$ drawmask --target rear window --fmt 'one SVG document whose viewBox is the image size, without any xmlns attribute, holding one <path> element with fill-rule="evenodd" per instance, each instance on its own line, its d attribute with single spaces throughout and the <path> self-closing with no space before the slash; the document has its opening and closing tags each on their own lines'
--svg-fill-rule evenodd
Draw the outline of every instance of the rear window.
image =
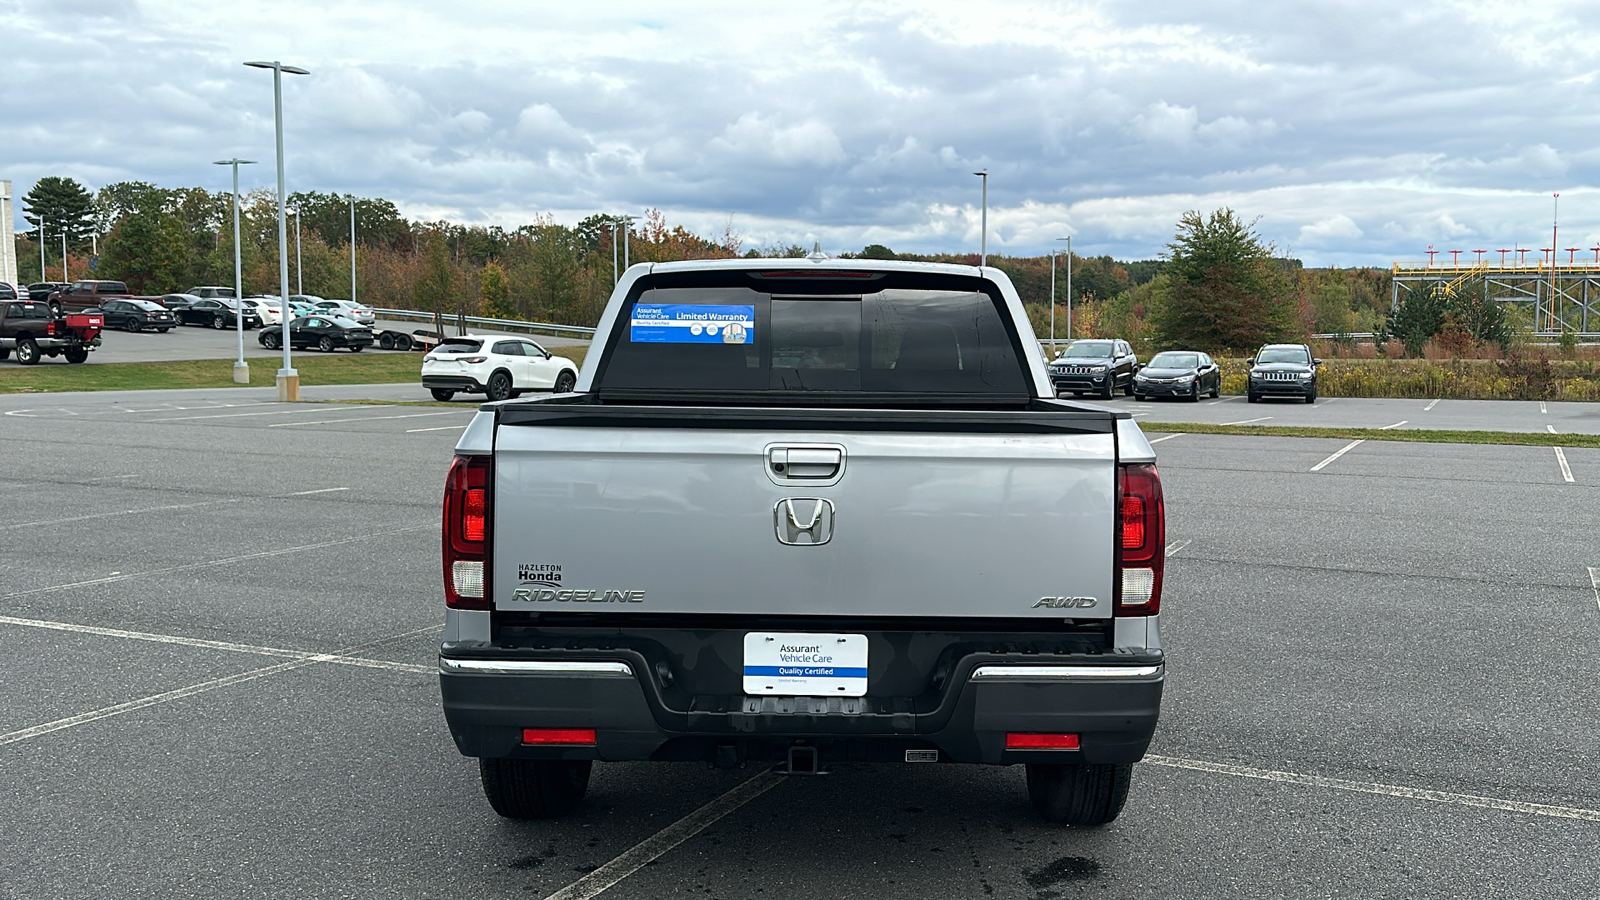
<svg viewBox="0 0 1600 900">
<path fill-rule="evenodd" d="M 123 283 L 119 282 L 103 282 L 97 285 L 95 289 L 97 293 L 110 294 L 124 294 L 129 293 L 127 286 Z"/>
<path fill-rule="evenodd" d="M 41 319 L 48 318 L 48 308 L 44 303 L 30 302 L 12 304 L 9 309 L 8 317 L 14 319 Z"/>
<path fill-rule="evenodd" d="M 861 273 L 820 278 L 744 272 L 662 275 L 646 281 L 621 312 L 623 323 L 612 336 L 605 367 L 597 376 L 598 392 L 668 394 L 679 392 L 758 393 L 768 395 L 950 395 L 1015 400 L 1029 397 L 1029 386 L 1017 343 L 990 285 L 979 279 L 952 275 Z"/>
<path fill-rule="evenodd" d="M 446 353 L 468 353 L 479 352 L 483 342 L 477 340 L 455 339 L 447 339 L 441 341 L 435 348 L 435 352 Z"/>
</svg>

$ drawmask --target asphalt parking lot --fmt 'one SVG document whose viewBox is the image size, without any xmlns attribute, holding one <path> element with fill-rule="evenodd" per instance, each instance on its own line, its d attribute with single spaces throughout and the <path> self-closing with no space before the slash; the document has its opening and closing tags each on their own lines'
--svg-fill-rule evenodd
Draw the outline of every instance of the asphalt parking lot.
<svg viewBox="0 0 1600 900">
<path fill-rule="evenodd" d="M 434 651 L 439 636 L 438 497 L 453 442 L 474 408 L 270 403 L 270 391 L 240 390 L 0 397 L 5 515 L 0 521 L 0 677 L 0 897 L 822 897 L 1327 897 L 1600 896 L 1599 682 L 1593 676 L 1600 653 L 1600 450 L 1567 449 L 1568 481 L 1548 448 L 1157 434 L 1170 517 L 1163 633 L 1171 661 L 1163 719 L 1119 821 L 1099 831 L 1062 830 L 1033 820 L 1019 770 L 932 766 L 839 767 L 815 779 L 667 764 L 602 764 L 577 815 L 550 823 L 504 823 L 482 799 L 473 762 L 457 756 L 440 717 Z M 1321 401 L 1314 407 L 1236 402 L 1152 405 L 1144 420 L 1230 422 L 1260 416 L 1383 414 L 1394 421 L 1450 412 L 1451 401 Z M 1588 407 L 1564 414 L 1503 404 L 1475 416 L 1579 430 Z M 319 389 L 320 395 L 393 400 L 416 385 Z"/>
</svg>

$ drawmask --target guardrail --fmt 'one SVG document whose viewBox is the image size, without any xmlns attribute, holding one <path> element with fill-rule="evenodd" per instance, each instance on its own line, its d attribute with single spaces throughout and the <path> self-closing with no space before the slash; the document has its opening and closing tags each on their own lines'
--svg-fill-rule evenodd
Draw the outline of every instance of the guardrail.
<svg viewBox="0 0 1600 900">
<path fill-rule="evenodd" d="M 463 322 L 504 331 L 522 331 L 532 333 L 574 334 L 579 336 L 593 338 L 596 328 L 549 323 L 541 323 L 448 314 L 439 315 L 439 320 L 447 327 Z M 378 308 L 372 308 L 376 315 L 390 319 L 431 323 L 436 320 L 433 313 L 419 311 Z"/>
</svg>

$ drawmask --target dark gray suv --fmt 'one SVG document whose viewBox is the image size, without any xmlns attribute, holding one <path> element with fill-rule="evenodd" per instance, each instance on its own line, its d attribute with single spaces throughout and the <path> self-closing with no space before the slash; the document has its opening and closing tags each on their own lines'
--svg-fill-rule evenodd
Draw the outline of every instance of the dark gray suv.
<svg viewBox="0 0 1600 900">
<path fill-rule="evenodd" d="M 1312 357 L 1309 347 L 1304 344 L 1268 344 L 1261 347 L 1252 361 L 1248 376 L 1247 399 L 1249 403 L 1257 403 L 1264 397 L 1285 397 L 1302 398 L 1308 403 L 1314 403 L 1317 396 L 1317 369 L 1323 361 Z"/>
<path fill-rule="evenodd" d="M 1080 339 L 1072 341 L 1050 364 L 1050 377 L 1058 395 L 1068 392 L 1076 394 L 1091 393 L 1108 400 L 1119 388 L 1131 396 L 1133 392 L 1133 377 L 1139 361 L 1127 341 L 1116 339 Z"/>
</svg>

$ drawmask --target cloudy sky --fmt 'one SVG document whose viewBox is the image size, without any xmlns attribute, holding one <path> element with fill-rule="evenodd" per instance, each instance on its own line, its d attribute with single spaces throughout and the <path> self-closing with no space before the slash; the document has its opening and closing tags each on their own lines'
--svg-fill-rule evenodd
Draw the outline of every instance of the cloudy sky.
<svg viewBox="0 0 1600 900">
<path fill-rule="evenodd" d="M 278 0 L 272 3 L 201 0 L 0 0 L 0 173 L 20 196 L 42 175 L 71 175 L 94 189 L 119 179 L 226 189 L 227 172 L 209 161 L 234 155 L 261 160 L 244 183 L 272 183 L 271 74 L 241 66 L 242 60 L 277 58 L 313 71 L 284 81 L 289 188 L 388 197 L 410 217 L 517 226 L 542 213 L 569 224 L 593 212 L 636 213 L 651 207 L 705 235 L 730 225 L 751 246 L 818 241 L 835 253 L 879 242 L 906 251 L 975 251 L 980 235 L 978 169 L 988 168 L 990 252 L 1035 255 L 1070 234 L 1077 252 L 1146 259 L 1161 252 L 1183 210 L 1233 206 L 1281 249 L 1314 265 L 1383 265 L 1438 249 L 1549 246 L 1553 191 L 1561 191 L 1562 245 L 1591 247 L 1600 241 L 1600 21 L 1592 2 L 1331 0 L 1006 3 L 871 2 L 743 3 Z"/>
</svg>

